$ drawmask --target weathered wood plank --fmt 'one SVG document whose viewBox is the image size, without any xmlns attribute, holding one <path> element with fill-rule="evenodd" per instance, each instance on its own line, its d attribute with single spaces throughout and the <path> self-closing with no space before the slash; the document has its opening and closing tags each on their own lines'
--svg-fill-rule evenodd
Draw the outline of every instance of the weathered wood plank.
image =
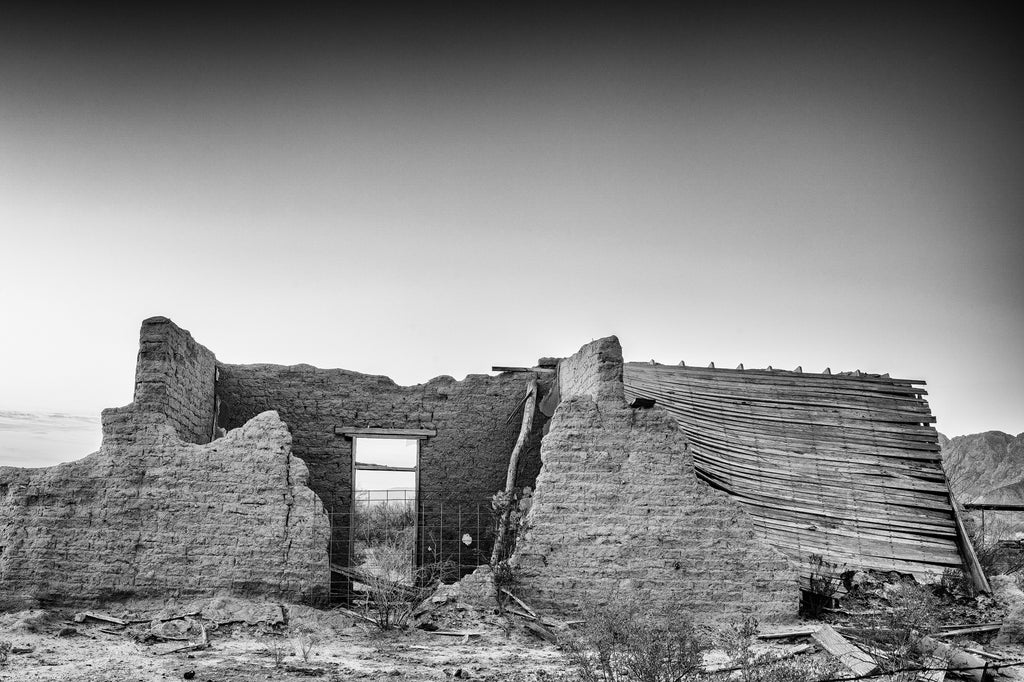
<svg viewBox="0 0 1024 682">
<path fill-rule="evenodd" d="M 824 625 L 810 636 L 827 651 L 840 660 L 840 662 L 856 675 L 868 675 L 876 671 L 877 666 L 870 656 L 852 644 L 828 625 Z"/>
<path fill-rule="evenodd" d="M 436 429 L 399 429 L 344 426 L 337 426 L 335 429 L 335 434 L 351 437 L 356 436 L 370 436 L 388 438 L 397 438 L 418 439 L 436 436 Z"/>
</svg>

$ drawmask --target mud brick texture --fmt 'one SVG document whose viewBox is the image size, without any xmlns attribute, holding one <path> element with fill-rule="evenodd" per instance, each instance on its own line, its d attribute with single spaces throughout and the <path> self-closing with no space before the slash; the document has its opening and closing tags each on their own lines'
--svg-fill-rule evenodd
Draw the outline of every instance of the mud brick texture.
<svg viewBox="0 0 1024 682">
<path fill-rule="evenodd" d="M 135 381 L 134 400 L 135 411 L 163 415 L 182 440 L 192 443 L 206 443 L 211 440 L 214 425 L 216 360 L 213 353 L 193 340 L 190 334 L 164 317 L 154 317 L 143 321 L 142 325 Z"/>
<path fill-rule="evenodd" d="M 103 443 L 99 451 L 78 461 L 41 469 L 0 467 L 0 605 L 18 606 L 50 602 L 93 602 L 116 597 L 233 594 L 318 602 L 329 585 L 329 520 L 318 497 L 308 488 L 308 467 L 292 453 L 290 432 L 275 412 L 264 412 L 219 440 L 209 443 L 214 421 L 216 358 L 167 318 L 151 318 L 143 322 L 133 404 L 103 411 Z"/>
<path fill-rule="evenodd" d="M 75 462 L 42 469 L 0 469 L 0 603 L 25 606 L 49 602 L 89 602 L 115 598 L 202 595 L 219 593 L 307 601 L 320 600 L 330 577 L 327 552 L 329 526 L 322 505 L 306 484 L 308 472 L 302 461 L 291 454 L 289 430 L 274 412 L 267 412 L 213 443 L 202 445 L 184 443 L 170 426 L 146 419 L 133 423 L 131 413 L 122 414 L 118 426 L 136 431 L 133 443 L 105 442 L 100 451 Z"/>
<path fill-rule="evenodd" d="M 541 447 L 543 465 L 526 525 L 512 561 L 528 601 L 538 607 L 572 615 L 583 602 L 602 603 L 621 593 L 691 614 L 697 621 L 724 622 L 752 615 L 764 622 L 783 622 L 796 616 L 799 598 L 797 574 L 782 554 L 758 540 L 748 516 L 727 496 L 696 479 L 686 439 L 668 413 L 660 409 L 631 409 L 626 405 L 621 388 L 621 348 L 613 336 L 590 344 L 559 366 L 561 398 Z"/>
<path fill-rule="evenodd" d="M 308 366 L 219 364 L 220 426 L 233 429 L 264 410 L 276 410 L 291 429 L 294 454 L 303 459 L 310 469 L 310 484 L 335 519 L 332 558 L 339 563 L 348 562 L 348 517 L 352 503 L 352 439 L 335 433 L 336 427 L 436 430 L 436 435 L 420 441 L 419 482 L 420 546 L 424 548 L 441 543 L 457 552 L 461 535 L 456 517 L 460 505 L 464 514 L 482 514 L 486 526 L 491 495 L 504 488 L 508 464 L 521 424 L 521 405 L 532 374 L 526 373 L 504 373 L 498 376 L 470 375 L 460 382 L 446 375 L 415 386 L 399 386 L 388 378 L 339 369 L 324 369 Z M 526 451 L 520 457 L 517 486 L 533 486 L 540 468 L 540 441 L 547 418 L 537 411 Z M 450 537 L 427 538 L 423 534 L 443 526 Z M 550 375 L 540 383 L 542 395 L 550 386 Z"/>
<path fill-rule="evenodd" d="M 582 347 L 579 352 L 559 362 L 557 372 L 558 376 L 560 399 L 565 400 L 581 397 L 588 397 L 596 401 L 624 401 L 623 376 L 623 355 L 617 337 L 611 336 L 590 343 Z"/>
</svg>

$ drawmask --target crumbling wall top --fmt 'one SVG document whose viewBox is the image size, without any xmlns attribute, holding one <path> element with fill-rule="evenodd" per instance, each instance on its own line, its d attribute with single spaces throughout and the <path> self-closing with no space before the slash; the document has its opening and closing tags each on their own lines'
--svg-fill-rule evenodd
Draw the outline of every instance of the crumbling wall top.
<svg viewBox="0 0 1024 682">
<path fill-rule="evenodd" d="M 608 400 L 624 401 L 623 376 L 623 358 L 621 346 L 616 336 L 609 336 L 584 345 L 576 354 L 559 362 L 558 370 L 560 395 L 562 400 L 587 396 L 598 402 Z"/>
<path fill-rule="evenodd" d="M 134 400 L 129 406 L 103 411 L 104 442 L 137 438 L 140 432 L 136 427 L 122 428 L 125 422 L 156 424 L 163 423 L 172 428 L 182 441 L 199 444 L 208 443 L 212 438 L 215 416 L 216 357 L 210 350 L 195 341 L 187 330 L 182 329 L 166 317 L 156 316 L 142 321 L 135 379 Z"/>
</svg>

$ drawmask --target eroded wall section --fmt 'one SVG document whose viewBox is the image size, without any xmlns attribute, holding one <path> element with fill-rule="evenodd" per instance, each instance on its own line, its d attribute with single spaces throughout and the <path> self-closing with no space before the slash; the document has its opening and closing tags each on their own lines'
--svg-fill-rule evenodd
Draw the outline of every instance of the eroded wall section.
<svg viewBox="0 0 1024 682">
<path fill-rule="evenodd" d="M 420 441 L 418 547 L 422 560 L 431 560 L 432 552 L 453 557 L 461 554 L 460 564 L 486 563 L 490 553 L 490 497 L 504 488 L 508 464 L 522 422 L 517 410 L 522 404 L 531 375 L 527 373 L 505 373 L 498 376 L 470 375 L 460 382 L 446 375 L 415 386 L 400 386 L 387 377 L 342 370 L 301 366 L 220 364 L 217 389 L 220 402 L 220 424 L 227 428 L 236 427 L 263 410 L 276 410 L 292 429 L 294 453 L 310 467 L 312 489 L 320 496 L 335 522 L 331 547 L 335 562 L 348 563 L 350 512 L 352 508 L 352 439 L 336 433 L 336 427 L 434 430 L 437 434 Z M 533 486 L 540 467 L 540 440 L 546 417 L 537 412 L 527 450 L 521 457 L 517 485 Z M 462 544 L 466 531 L 473 535 L 472 545 Z M 551 381 L 546 378 L 540 387 L 543 395 Z"/>
<path fill-rule="evenodd" d="M 163 317 L 144 322 L 134 404 L 104 412 L 104 438 L 101 450 L 78 461 L 41 469 L 0 467 L 0 602 L 7 606 L 52 601 L 77 602 L 115 598 L 226 593 L 293 600 L 320 599 L 329 584 L 328 556 L 329 526 L 321 502 L 307 485 L 308 469 L 291 451 L 291 435 L 276 413 L 264 412 L 212 444 L 196 444 L 213 420 L 213 355 Z"/>
<path fill-rule="evenodd" d="M 142 322 L 134 392 L 133 411 L 163 416 L 182 440 L 192 443 L 207 443 L 212 439 L 215 414 L 216 359 L 213 353 L 195 341 L 187 331 L 180 328 L 166 317 L 153 317 Z"/>
<path fill-rule="evenodd" d="M 796 573 L 779 552 L 758 540 L 752 524 L 734 501 L 696 479 L 687 442 L 672 418 L 662 408 L 631 409 L 622 394 L 622 354 L 617 338 L 611 337 L 591 343 L 559 365 L 560 400 L 543 441 L 541 455 L 543 464 L 524 536 L 512 561 L 531 604 L 570 614 L 583 602 L 603 602 L 618 591 L 642 596 L 705 621 L 733 620 L 751 614 L 766 622 L 787 620 L 797 614 L 799 594 Z"/>
</svg>

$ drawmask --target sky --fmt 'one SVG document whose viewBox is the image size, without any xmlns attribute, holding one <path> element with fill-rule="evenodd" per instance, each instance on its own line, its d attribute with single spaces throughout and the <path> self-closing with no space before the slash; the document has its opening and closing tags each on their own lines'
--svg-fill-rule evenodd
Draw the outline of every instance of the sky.
<svg viewBox="0 0 1024 682">
<path fill-rule="evenodd" d="M 934 3 L 873 9 L 860 3 L 759 6 L 719 3 L 663 13 L 592 4 L 586 11 L 437 5 L 410 13 L 396 9 L 189 14 L 189 9 L 0 10 L 0 412 L 43 415 L 29 447 L 0 427 L 0 463 L 39 464 L 76 458 L 98 447 L 98 412 L 131 402 L 139 323 L 152 315 L 167 315 L 228 363 L 306 363 L 387 375 L 403 384 L 489 371 L 491 365 L 532 365 L 540 356 L 566 356 L 594 338 L 617 334 L 630 361 L 879 372 L 926 381 L 937 429 L 950 436 L 991 430 L 1024 433 L 1024 137 L 1020 51 L 1010 18 L 989 7 Z M 61 445 L 55 414 L 92 418 L 80 443 Z"/>
</svg>

